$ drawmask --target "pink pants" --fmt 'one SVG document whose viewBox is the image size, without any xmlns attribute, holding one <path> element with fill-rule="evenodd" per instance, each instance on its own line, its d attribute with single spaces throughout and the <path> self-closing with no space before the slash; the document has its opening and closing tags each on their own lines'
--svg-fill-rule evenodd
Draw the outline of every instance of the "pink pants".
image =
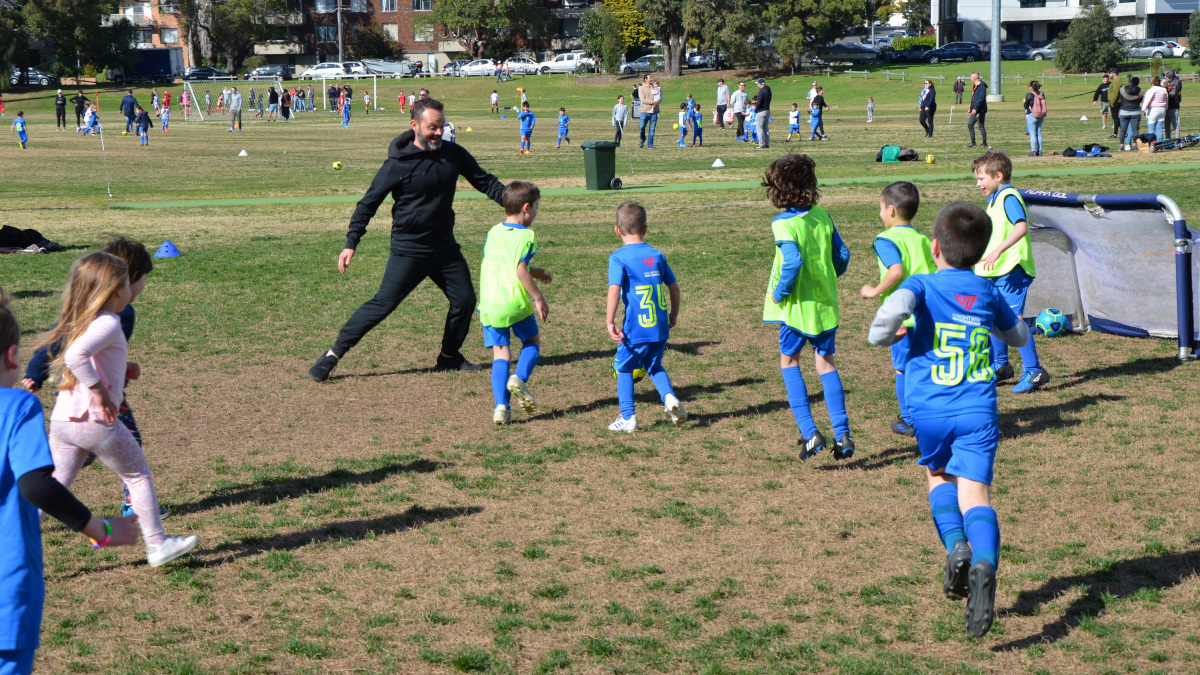
<svg viewBox="0 0 1200 675">
<path fill-rule="evenodd" d="M 49 441 L 55 467 L 53 477 L 69 489 L 77 476 L 89 452 L 93 453 L 107 466 L 119 475 L 130 493 L 133 510 L 137 514 L 144 541 L 148 548 L 161 545 L 164 540 L 164 532 L 159 513 L 159 506 L 147 461 L 142 450 L 128 429 L 121 423 L 108 424 L 96 422 L 51 421 Z"/>
</svg>

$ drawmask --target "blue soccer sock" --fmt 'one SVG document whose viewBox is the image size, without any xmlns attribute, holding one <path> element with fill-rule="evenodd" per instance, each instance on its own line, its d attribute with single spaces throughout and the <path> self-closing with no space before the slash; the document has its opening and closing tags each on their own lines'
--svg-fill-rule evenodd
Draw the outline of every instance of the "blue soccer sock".
<svg viewBox="0 0 1200 675">
<path fill-rule="evenodd" d="M 660 364 L 653 370 L 649 374 L 653 383 L 661 397 L 665 405 L 665 397 L 668 395 L 674 395 L 674 391 L 668 373 Z"/>
<path fill-rule="evenodd" d="M 1031 333 L 1025 346 L 1018 348 L 1022 361 L 1023 368 L 1028 371 L 1034 371 L 1042 369 L 1040 365 L 1033 335 Z"/>
<path fill-rule="evenodd" d="M 943 483 L 931 490 L 928 496 L 933 520 L 939 536 L 945 547 L 948 554 L 956 543 L 966 539 L 963 516 L 959 508 L 957 486 L 952 483 Z"/>
<path fill-rule="evenodd" d="M 634 391 L 634 381 L 632 372 L 617 372 L 617 386 L 620 409 L 622 418 L 626 420 L 632 418 L 635 414 Z"/>
<path fill-rule="evenodd" d="M 807 388 L 799 367 L 782 368 L 781 371 L 786 388 L 788 402 L 803 438 L 811 438 L 817 433 L 817 428 L 812 416 L 808 398 Z"/>
<path fill-rule="evenodd" d="M 994 336 L 990 337 L 993 368 L 997 368 L 1009 362 L 1008 345 Z"/>
<path fill-rule="evenodd" d="M 895 373 L 895 388 L 900 411 L 900 416 L 903 421 L 910 426 L 912 426 L 912 419 L 911 414 L 906 402 L 905 375 L 902 373 Z"/>
<path fill-rule="evenodd" d="M 848 415 L 846 409 L 844 389 L 838 371 L 835 370 L 820 376 L 824 390 L 824 395 L 835 437 L 840 439 L 842 435 L 850 433 Z"/>
<path fill-rule="evenodd" d="M 495 403 L 497 406 L 501 405 L 508 406 L 510 402 L 510 395 L 507 389 L 507 381 L 509 377 L 510 365 L 510 361 L 503 359 L 497 359 L 493 361 L 491 380 Z"/>
<path fill-rule="evenodd" d="M 519 379 L 526 382 L 530 379 L 533 370 L 540 359 L 540 344 L 535 342 L 531 343 L 523 343 L 521 351 L 519 355 L 516 370 L 516 374 Z"/>
<path fill-rule="evenodd" d="M 982 560 L 990 562 L 994 569 L 998 569 L 1000 546 L 1000 533 L 996 513 L 990 506 L 979 506 L 968 510 L 964 516 L 965 528 L 968 540 L 972 548 L 972 565 Z"/>
</svg>

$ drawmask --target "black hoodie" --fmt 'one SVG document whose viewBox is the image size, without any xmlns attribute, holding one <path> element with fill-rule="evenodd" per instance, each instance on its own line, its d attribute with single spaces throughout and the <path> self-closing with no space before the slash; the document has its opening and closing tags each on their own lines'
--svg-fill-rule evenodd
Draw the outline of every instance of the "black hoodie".
<svg viewBox="0 0 1200 675">
<path fill-rule="evenodd" d="M 369 222 L 389 192 L 393 196 L 391 253 L 399 255 L 420 256 L 429 255 L 447 247 L 459 248 L 453 233 L 455 214 L 452 208 L 455 190 L 459 175 L 465 177 L 473 187 L 501 205 L 505 185 L 494 176 L 482 169 L 470 153 L 457 144 L 445 141 L 434 151 L 423 150 L 414 144 L 415 133 L 410 129 L 394 139 L 388 150 L 388 157 L 353 213 L 346 242 L 346 248 L 354 249 L 366 231 Z"/>
</svg>

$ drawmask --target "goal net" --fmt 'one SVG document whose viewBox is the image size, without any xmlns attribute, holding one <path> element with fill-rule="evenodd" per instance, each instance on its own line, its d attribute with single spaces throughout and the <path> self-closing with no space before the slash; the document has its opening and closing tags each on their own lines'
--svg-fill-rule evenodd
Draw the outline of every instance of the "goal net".
<svg viewBox="0 0 1200 675">
<path fill-rule="evenodd" d="M 274 87 L 276 92 L 283 92 L 283 82 L 278 79 L 271 80 L 264 79 L 238 82 L 222 81 L 199 82 L 199 86 L 193 86 L 193 82 L 185 82 L 184 87 L 188 97 L 188 104 L 180 117 L 185 121 L 213 121 L 230 122 L 231 116 L 227 91 L 236 86 L 242 95 L 242 114 L 243 122 L 253 118 L 259 107 L 259 99 L 266 96 L 269 88 Z M 263 101 L 262 109 L 267 110 L 267 103 Z M 253 92 L 254 100 L 250 100 Z"/>
<path fill-rule="evenodd" d="M 1200 266 L 1192 262 L 1191 243 L 1198 233 L 1188 227 L 1177 204 L 1166 195 L 1146 194 L 1088 195 L 1042 191 L 1020 190 L 1028 208 L 1032 248 L 1037 274 L 1027 296 L 1026 316 L 1033 316 L 1053 306 L 1067 314 L 1075 330 L 1088 330 L 1135 337 L 1178 339 L 1180 359 L 1194 359 L 1194 347 L 1198 337 L 1194 318 L 1199 307 L 1192 291 L 1200 281 Z"/>
</svg>

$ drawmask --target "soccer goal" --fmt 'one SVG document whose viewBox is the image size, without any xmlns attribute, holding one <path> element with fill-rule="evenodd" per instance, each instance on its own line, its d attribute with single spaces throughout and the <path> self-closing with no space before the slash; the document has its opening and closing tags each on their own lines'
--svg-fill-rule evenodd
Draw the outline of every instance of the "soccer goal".
<svg viewBox="0 0 1200 675">
<path fill-rule="evenodd" d="M 242 96 L 243 119 L 251 119 L 257 109 L 257 97 L 265 95 L 268 88 L 274 86 L 276 92 L 283 92 L 283 82 L 277 78 L 273 80 L 257 80 L 241 82 L 233 81 L 205 81 L 197 92 L 190 81 L 183 83 L 189 98 L 188 110 L 182 117 L 183 121 L 213 121 L 230 122 L 232 116 L 228 109 L 229 101 L 224 99 L 223 90 L 237 85 Z M 249 94 L 251 89 L 255 90 L 256 100 L 252 106 Z M 211 99 L 211 108 L 205 98 L 206 93 Z"/>
<path fill-rule="evenodd" d="M 1021 189 L 1030 216 L 1030 233 L 1037 274 L 1027 297 L 1025 316 L 1036 316 L 1041 310 L 1053 307 L 1066 313 L 1075 331 L 1089 330 L 1127 336 L 1178 340 L 1180 360 L 1195 359 L 1197 305 L 1193 290 L 1200 281 L 1200 265 L 1193 264 L 1191 246 L 1197 232 L 1188 227 L 1176 202 L 1161 194 L 1090 195 Z"/>
</svg>

